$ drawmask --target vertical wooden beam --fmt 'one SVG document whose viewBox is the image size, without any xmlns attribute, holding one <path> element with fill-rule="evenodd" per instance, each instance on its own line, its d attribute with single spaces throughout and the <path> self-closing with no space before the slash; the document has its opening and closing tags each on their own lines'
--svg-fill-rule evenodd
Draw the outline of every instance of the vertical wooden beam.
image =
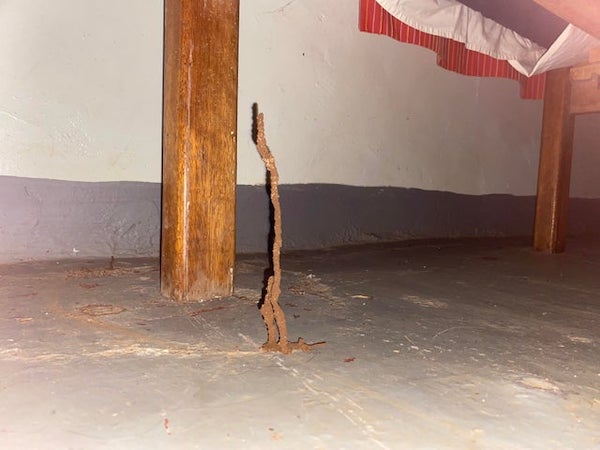
<svg viewBox="0 0 600 450">
<path fill-rule="evenodd" d="M 570 92 L 569 67 L 552 71 L 547 74 L 544 102 L 543 119 L 534 230 L 534 246 L 536 250 L 557 253 L 564 251 L 566 242 L 568 205 L 574 129 L 574 117 L 570 112 Z"/>
<path fill-rule="evenodd" d="M 235 207 L 238 37 L 239 0 L 165 0 L 163 155 L 162 218 L 161 249 L 161 293 L 177 301 L 202 300 L 231 293 L 233 286 L 233 270 L 235 259 Z"/>
</svg>

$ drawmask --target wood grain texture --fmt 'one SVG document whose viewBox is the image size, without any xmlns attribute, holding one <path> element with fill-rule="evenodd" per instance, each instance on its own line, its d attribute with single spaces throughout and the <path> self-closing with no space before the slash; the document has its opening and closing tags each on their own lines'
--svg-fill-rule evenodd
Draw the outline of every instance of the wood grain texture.
<svg viewBox="0 0 600 450">
<path fill-rule="evenodd" d="M 587 63 L 572 67 L 570 71 L 571 90 L 570 103 L 570 112 L 574 114 L 591 113 L 600 112 L 600 49 L 596 48 L 589 52 L 589 62 Z"/>
<path fill-rule="evenodd" d="M 233 288 L 233 269 L 235 261 L 235 201 L 236 167 L 237 91 L 239 0 L 165 0 L 163 155 L 162 222 L 161 247 L 161 291 L 163 295 L 178 301 L 195 301 L 230 294 Z"/>
<path fill-rule="evenodd" d="M 533 0 L 544 8 L 595 37 L 600 39 L 600 2 L 597 0 Z"/>
<path fill-rule="evenodd" d="M 573 81 L 571 87 L 571 98 L 570 111 L 572 114 L 595 113 L 600 112 L 600 75 L 596 75 L 588 80 L 582 81 Z"/>
<path fill-rule="evenodd" d="M 536 250 L 557 253 L 564 251 L 566 243 L 567 217 L 574 130 L 574 116 L 569 112 L 570 98 L 570 92 L 569 67 L 548 72 L 544 99 L 543 122 L 534 229 L 534 246 Z"/>
</svg>

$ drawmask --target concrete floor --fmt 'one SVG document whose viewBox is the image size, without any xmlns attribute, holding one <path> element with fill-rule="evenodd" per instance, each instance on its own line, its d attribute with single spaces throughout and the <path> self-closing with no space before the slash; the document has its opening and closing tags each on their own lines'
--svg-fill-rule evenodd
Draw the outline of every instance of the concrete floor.
<svg viewBox="0 0 600 450">
<path fill-rule="evenodd" d="M 37 262 L 0 267 L 0 298 L 3 313 L 0 324 L 0 448 L 33 449 L 175 448 L 230 449 L 585 449 L 600 448 L 600 241 L 571 241 L 567 254 L 550 256 L 533 252 L 524 240 L 473 240 L 392 244 L 285 255 L 281 303 L 287 313 L 290 337 L 328 343 L 308 353 L 266 354 L 257 350 L 267 336 L 256 305 L 261 293 L 266 256 L 243 256 L 238 259 L 236 297 L 177 306 L 159 296 L 159 276 L 157 260 L 117 260 L 111 271 L 108 261 Z"/>
</svg>

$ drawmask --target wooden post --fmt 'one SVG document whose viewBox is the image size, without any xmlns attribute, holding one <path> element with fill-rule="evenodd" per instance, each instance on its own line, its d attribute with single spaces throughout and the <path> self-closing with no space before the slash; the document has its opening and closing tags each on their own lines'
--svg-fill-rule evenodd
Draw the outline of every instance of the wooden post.
<svg viewBox="0 0 600 450">
<path fill-rule="evenodd" d="M 567 216 L 574 130 L 574 117 L 570 112 L 570 91 L 569 68 L 565 68 L 547 72 L 546 87 L 544 101 L 542 133 L 534 230 L 534 246 L 536 250 L 557 253 L 564 251 L 567 231 Z"/>
<path fill-rule="evenodd" d="M 239 0 L 165 0 L 163 152 L 162 222 L 161 247 L 161 291 L 163 295 L 178 301 L 202 300 L 231 293 L 233 288 L 233 271 L 235 259 L 235 209 L 238 37 Z"/>
</svg>

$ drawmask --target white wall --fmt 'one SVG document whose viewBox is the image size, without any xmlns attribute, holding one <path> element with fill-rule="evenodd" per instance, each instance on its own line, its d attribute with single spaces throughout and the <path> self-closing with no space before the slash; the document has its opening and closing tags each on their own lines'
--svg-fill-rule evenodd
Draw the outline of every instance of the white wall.
<svg viewBox="0 0 600 450">
<path fill-rule="evenodd" d="M 0 8 L 0 174 L 7 175 L 89 181 L 124 180 L 159 181 L 160 175 L 162 60 L 162 0 L 2 0 Z"/>
<path fill-rule="evenodd" d="M 357 31 L 358 0 L 241 0 L 238 183 L 244 184 L 264 183 L 264 171 L 250 137 L 252 103 L 256 101 L 266 117 L 267 139 L 277 159 L 283 183 L 335 183 L 370 186 L 388 185 L 478 194 L 492 193 L 535 194 L 542 102 L 519 100 L 517 83 L 506 80 L 469 78 L 445 71 L 436 66 L 433 52 Z M 125 180 L 160 182 L 162 26 L 162 0 L 3 0 L 0 11 L 0 174 L 88 181 Z M 600 163 L 598 117 L 578 118 L 573 196 L 600 196 L 600 185 L 593 169 Z"/>
<path fill-rule="evenodd" d="M 471 193 L 506 192 L 521 194 L 532 193 L 537 163 L 541 102 L 525 102 L 518 99 L 518 85 L 507 80 L 481 80 L 461 76 L 438 68 L 435 64 L 435 54 L 422 48 L 400 44 L 386 37 L 357 33 L 357 1 L 297 1 L 292 3 L 263 0 L 244 3 L 242 32 L 253 39 L 241 40 L 241 57 L 240 118 L 243 124 L 245 106 L 256 100 L 266 114 L 268 138 L 274 153 L 279 156 L 281 180 L 288 183 L 329 182 L 358 185 L 393 185 Z M 249 164 L 255 160 L 250 141 L 241 128 L 239 155 L 242 169 L 252 168 L 251 173 L 240 172 L 239 178 L 242 183 L 260 182 L 262 175 L 258 166 Z M 274 3 L 284 6 L 275 9 Z"/>
<path fill-rule="evenodd" d="M 575 136 L 571 185 L 571 196 L 587 198 L 595 198 L 600 197 L 600 114 L 577 116 L 575 122 Z"/>
</svg>

